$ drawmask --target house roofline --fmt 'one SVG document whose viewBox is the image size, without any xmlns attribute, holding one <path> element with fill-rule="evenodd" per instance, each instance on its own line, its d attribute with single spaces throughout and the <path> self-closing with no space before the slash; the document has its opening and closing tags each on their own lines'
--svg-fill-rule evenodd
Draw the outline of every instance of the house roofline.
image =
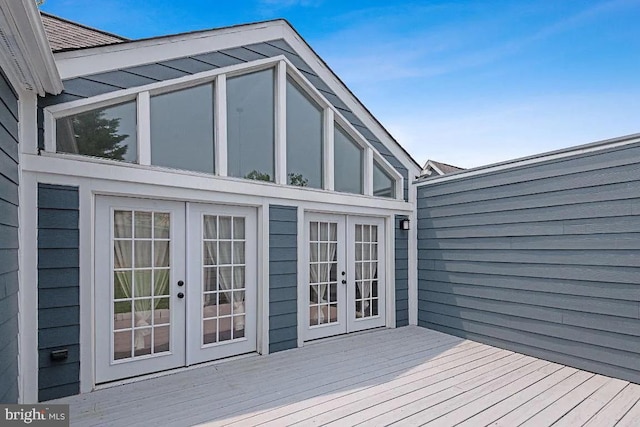
<svg viewBox="0 0 640 427">
<path fill-rule="evenodd" d="M 469 169 L 441 176 L 431 177 L 424 177 L 414 181 L 414 185 L 421 186 L 435 184 L 453 180 L 457 180 L 525 166 L 533 165 L 547 161 L 562 159 L 581 154 L 594 153 L 606 149 L 624 146 L 640 142 L 640 133 L 632 134 L 598 141 L 581 145 L 534 155 L 496 163 Z"/>
<path fill-rule="evenodd" d="M 14 86 L 22 90 L 33 91 L 42 96 L 46 93 L 57 94 L 63 90 L 62 83 L 38 9 L 34 1 L 30 0 L 0 0 L 0 20 L 3 21 L 2 30 L 6 37 L 1 38 L 0 49 L 0 57 L 5 65 L 5 71 Z"/>
<path fill-rule="evenodd" d="M 95 73 L 109 71 L 106 69 L 81 71 L 80 69 L 65 65 L 91 56 L 104 54 L 109 55 L 125 54 L 135 49 L 156 49 L 160 46 L 173 45 L 222 36 L 250 30 L 278 33 L 274 37 L 283 39 L 291 44 L 292 38 L 303 45 L 322 68 L 328 71 L 331 76 L 335 81 L 362 111 L 370 118 L 373 125 L 379 128 L 388 140 L 398 148 L 397 152 L 406 160 L 401 162 L 411 169 L 406 163 L 412 164 L 418 174 L 421 169 L 420 165 L 367 108 L 286 19 L 276 19 L 204 30 L 199 30 L 177 34 L 153 37 L 144 39 L 124 41 L 120 43 L 59 51 L 53 54 L 60 67 L 64 78 L 80 77 Z M 206 46 L 202 46 L 193 50 L 176 49 L 173 53 L 168 53 L 166 49 L 162 49 L 162 53 L 157 52 L 147 58 L 137 55 L 122 67 L 112 63 L 110 65 L 112 70 L 165 60 L 216 50 L 215 46 L 207 50 Z M 269 41 L 258 35 L 245 44 Z M 240 46 L 244 43 L 239 41 L 223 48 Z"/>
</svg>

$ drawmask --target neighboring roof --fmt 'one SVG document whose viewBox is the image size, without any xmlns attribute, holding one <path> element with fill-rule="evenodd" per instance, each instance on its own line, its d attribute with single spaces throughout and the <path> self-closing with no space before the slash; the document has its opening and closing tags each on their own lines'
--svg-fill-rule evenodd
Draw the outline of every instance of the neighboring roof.
<svg viewBox="0 0 640 427">
<path fill-rule="evenodd" d="M 466 169 L 455 166 L 431 160 L 427 160 L 427 161 L 423 167 L 421 175 L 431 176 L 435 172 L 436 175 L 444 175 L 462 171 Z"/>
<path fill-rule="evenodd" d="M 70 21 L 41 11 L 41 17 L 52 51 L 55 52 L 68 49 L 74 49 L 106 45 L 123 42 L 129 40 L 123 37 Z"/>
<path fill-rule="evenodd" d="M 636 133 L 605 140 L 590 143 L 534 155 L 491 164 L 464 170 L 454 174 L 446 176 L 421 176 L 413 183 L 419 186 L 443 182 L 451 180 L 462 179 L 483 174 L 492 173 L 497 171 L 519 167 L 524 167 L 535 164 L 548 161 L 560 160 L 568 157 L 593 153 L 607 149 L 611 149 L 632 144 L 640 144 L 640 133 Z"/>
<path fill-rule="evenodd" d="M 62 82 L 45 33 L 36 4 L 33 0 L 0 0 L 0 63 L 4 72 L 11 82 L 15 89 L 31 91 L 35 92 L 42 96 L 46 93 L 57 94 L 63 90 Z"/>
</svg>

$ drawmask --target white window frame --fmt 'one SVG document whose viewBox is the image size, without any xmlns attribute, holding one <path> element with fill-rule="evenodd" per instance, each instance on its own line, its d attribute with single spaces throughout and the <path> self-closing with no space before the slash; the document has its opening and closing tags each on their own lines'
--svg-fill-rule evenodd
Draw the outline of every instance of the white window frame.
<svg viewBox="0 0 640 427">
<path fill-rule="evenodd" d="M 304 92 L 323 109 L 323 190 L 334 191 L 334 127 L 336 122 L 363 150 L 363 195 L 373 197 L 373 159 L 395 180 L 395 199 L 403 200 L 404 178 L 325 97 L 284 55 L 274 57 L 220 68 L 178 78 L 127 89 L 120 90 L 88 98 L 50 106 L 44 109 L 45 149 L 49 154 L 79 158 L 91 162 L 113 162 L 107 159 L 95 159 L 79 155 L 56 152 L 56 120 L 65 117 L 130 101 L 136 101 L 137 119 L 137 164 L 144 166 L 161 167 L 151 165 L 150 98 L 155 95 L 172 92 L 205 84 L 214 84 L 214 130 L 215 176 L 227 176 L 226 82 L 227 78 L 271 68 L 275 71 L 274 107 L 275 111 L 275 141 L 274 152 L 275 184 L 287 185 L 286 162 L 286 78 L 292 78 Z"/>
</svg>

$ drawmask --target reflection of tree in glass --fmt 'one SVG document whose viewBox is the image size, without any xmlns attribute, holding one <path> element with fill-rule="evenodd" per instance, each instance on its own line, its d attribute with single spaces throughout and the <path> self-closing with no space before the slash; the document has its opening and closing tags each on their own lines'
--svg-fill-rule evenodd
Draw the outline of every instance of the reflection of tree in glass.
<svg viewBox="0 0 640 427">
<path fill-rule="evenodd" d="M 271 181 L 271 178 L 269 174 L 257 171 L 258 170 L 253 170 L 243 177 L 246 179 L 258 180 L 263 181 Z"/>
<path fill-rule="evenodd" d="M 128 149 L 128 145 L 121 145 L 121 142 L 128 138 L 129 134 L 120 134 L 118 131 L 120 124 L 120 118 L 109 119 L 104 117 L 104 111 L 98 110 L 81 114 L 72 118 L 72 123 L 74 132 L 74 136 L 77 146 L 77 152 L 86 155 L 123 161 Z"/>
<path fill-rule="evenodd" d="M 304 178 L 303 174 L 289 173 L 288 176 L 289 180 L 289 184 L 295 186 L 299 186 L 304 187 L 308 185 L 308 179 Z"/>
</svg>

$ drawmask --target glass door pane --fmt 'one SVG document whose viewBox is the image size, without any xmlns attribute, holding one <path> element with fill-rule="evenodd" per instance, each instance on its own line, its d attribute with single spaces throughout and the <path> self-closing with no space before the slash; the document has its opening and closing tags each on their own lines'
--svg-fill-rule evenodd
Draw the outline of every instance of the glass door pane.
<svg viewBox="0 0 640 427">
<path fill-rule="evenodd" d="M 203 215 L 202 231 L 203 249 L 202 276 L 204 280 L 202 288 L 203 303 L 202 312 L 202 345 L 234 340 L 245 337 L 245 296 L 246 286 L 245 221 L 244 217 L 208 215 Z"/>
<path fill-rule="evenodd" d="M 349 225 L 348 243 L 350 247 L 348 265 L 350 266 L 348 295 L 349 307 L 349 332 L 386 325 L 385 312 L 385 278 L 386 266 L 384 234 L 384 219 L 349 216 L 348 221 Z"/>
<path fill-rule="evenodd" d="M 168 352 L 170 348 L 171 305 L 169 295 L 169 279 L 171 266 L 170 253 L 170 213 L 135 210 L 113 210 L 113 247 L 114 254 L 113 273 L 113 298 L 112 305 L 113 327 L 113 360 L 122 360 Z"/>
<path fill-rule="evenodd" d="M 309 326 L 338 323 L 338 300 L 337 296 L 338 290 L 338 237 L 337 230 L 338 224 L 334 222 L 326 222 L 312 221 L 309 225 L 309 252 L 310 256 L 309 267 Z"/>
</svg>

